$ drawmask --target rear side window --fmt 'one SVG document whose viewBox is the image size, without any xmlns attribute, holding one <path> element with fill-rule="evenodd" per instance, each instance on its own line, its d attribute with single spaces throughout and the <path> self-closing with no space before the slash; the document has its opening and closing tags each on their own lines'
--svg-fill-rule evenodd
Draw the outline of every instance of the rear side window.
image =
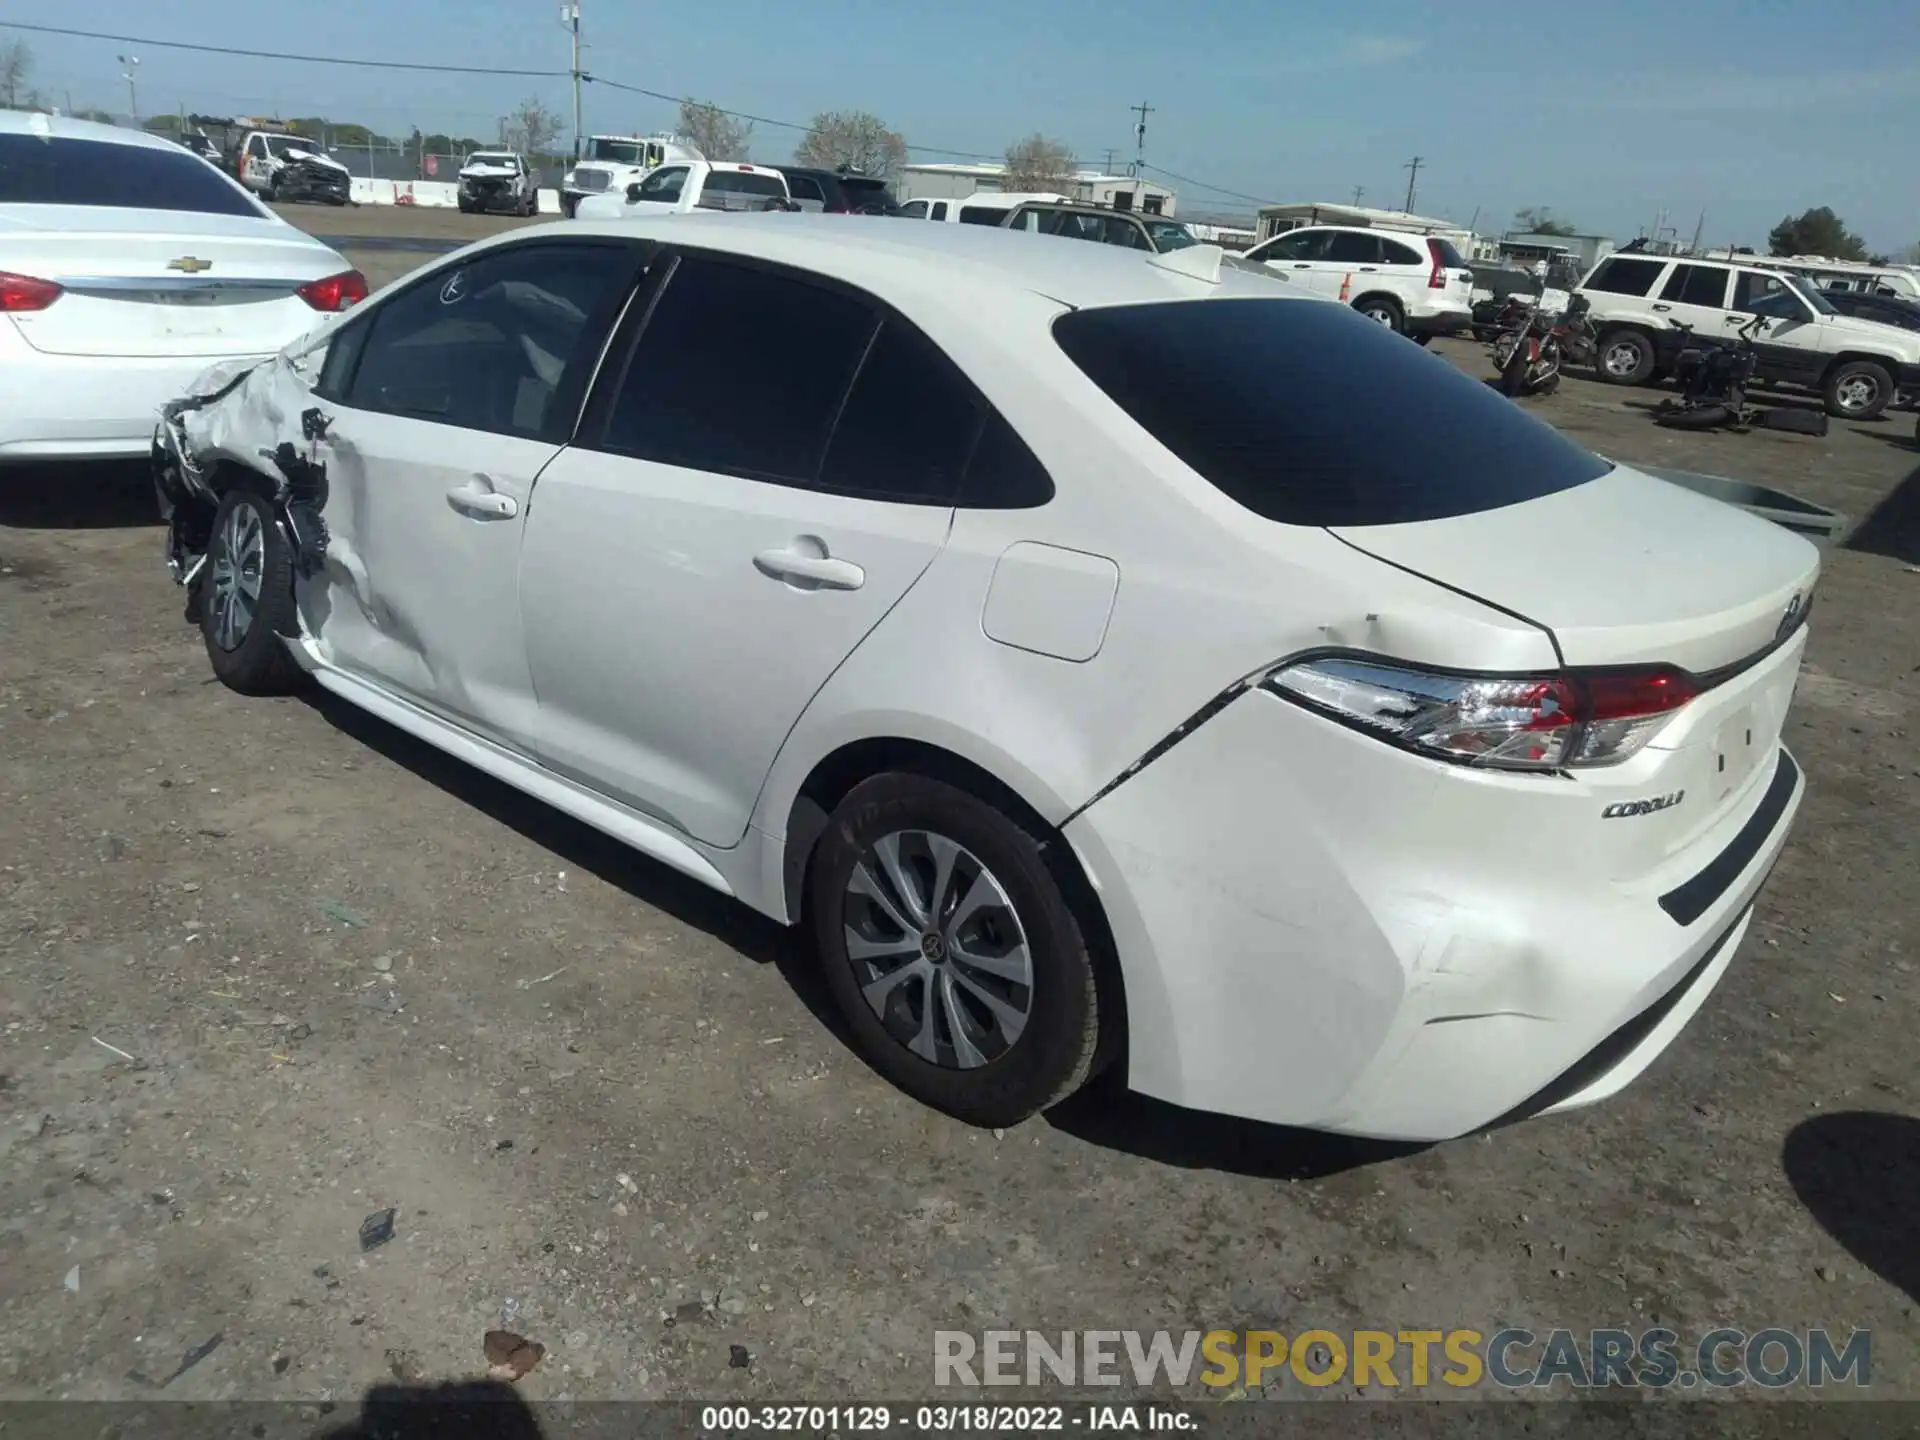
<svg viewBox="0 0 1920 1440">
<path fill-rule="evenodd" d="M 1426 259 L 1409 247 L 1393 241 L 1383 239 L 1381 243 L 1386 263 L 1404 265 L 1423 265 L 1427 263 Z M 1443 255 L 1443 263 L 1450 266 L 1460 262 L 1445 260 Z"/>
<path fill-rule="evenodd" d="M 0 136 L 0 203 L 89 206 L 260 217 L 260 208 L 200 157 L 173 146 L 163 149 L 93 140 L 10 134 Z"/>
<path fill-rule="evenodd" d="M 849 394 L 820 469 L 819 488 L 881 499 L 951 505 L 978 426 L 979 410 L 969 389 L 948 359 L 929 341 L 901 321 L 885 321 Z"/>
<path fill-rule="evenodd" d="M 675 265 L 627 363 L 602 441 L 606 449 L 666 464 L 791 484 L 813 484 L 844 398 L 877 327 L 873 311 L 851 296 L 774 271 L 689 255 Z"/>
<path fill-rule="evenodd" d="M 1495 509 L 1571 488 L 1607 472 L 1608 463 L 1573 444 L 1481 382 L 1341 306 L 1290 300 L 1229 299 L 1082 309 L 1056 320 L 1053 335 L 1073 362 L 1142 428 L 1235 502 L 1266 519 L 1293 525 L 1368 526 L 1431 520 Z"/>
<path fill-rule="evenodd" d="M 1378 237 L 1350 231 L 1334 232 L 1325 258 L 1332 263 L 1375 264 L 1380 262 L 1381 248 Z"/>
<path fill-rule="evenodd" d="M 1050 475 L 1032 451 L 998 412 L 988 413 L 962 480 L 960 503 L 968 508 L 1017 509 L 1039 507 L 1051 500 L 1055 492 Z"/>
<path fill-rule="evenodd" d="M 811 178 L 788 173 L 787 181 L 791 197 L 798 200 L 825 202 L 826 196 L 818 182 Z"/>
<path fill-rule="evenodd" d="M 1661 260 L 1612 257 L 1603 261 L 1581 288 L 1609 293 L 1636 296 L 1646 296 L 1667 263 Z"/>
<path fill-rule="evenodd" d="M 1664 301 L 1723 309 L 1726 303 L 1729 272 L 1715 267 L 1681 264 L 1676 266 L 1660 293 Z"/>
<path fill-rule="evenodd" d="M 788 194 L 783 178 L 773 173 L 717 170 L 709 173 L 703 187 L 704 191 L 714 193 L 734 193 L 783 198 Z"/>
<path fill-rule="evenodd" d="M 995 226 L 999 225 L 1008 213 L 1006 209 L 999 207 L 964 206 L 960 209 L 958 218 L 961 223 Z"/>
</svg>

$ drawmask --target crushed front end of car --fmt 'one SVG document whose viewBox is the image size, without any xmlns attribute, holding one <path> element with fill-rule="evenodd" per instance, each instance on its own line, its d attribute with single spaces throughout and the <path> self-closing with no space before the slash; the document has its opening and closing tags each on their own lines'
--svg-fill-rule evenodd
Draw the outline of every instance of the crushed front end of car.
<svg viewBox="0 0 1920 1440">
<path fill-rule="evenodd" d="M 201 575 L 206 566 L 214 521 L 225 492 L 236 485 L 245 485 L 271 499 L 275 520 L 293 555 L 296 574 L 310 578 L 321 571 L 330 537 L 322 513 L 328 497 L 327 469 L 316 453 L 329 422 L 323 411 L 311 405 L 311 395 L 298 370 L 302 358 L 283 353 L 265 361 L 224 362 L 202 373 L 186 396 L 164 405 L 151 450 L 152 473 L 162 518 L 167 525 L 166 562 L 174 581 L 188 591 L 187 619 L 197 622 Z"/>
</svg>

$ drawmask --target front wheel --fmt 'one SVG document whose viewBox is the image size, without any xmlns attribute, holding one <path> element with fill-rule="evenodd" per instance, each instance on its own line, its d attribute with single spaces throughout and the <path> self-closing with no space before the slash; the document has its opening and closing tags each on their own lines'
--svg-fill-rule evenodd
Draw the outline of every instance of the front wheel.
<svg viewBox="0 0 1920 1440">
<path fill-rule="evenodd" d="M 285 694 L 296 688 L 303 674 L 280 636 L 297 630 L 291 549 L 272 515 L 271 502 L 252 490 L 237 488 L 227 491 L 215 515 L 205 565 L 197 578 L 200 625 L 214 675 L 230 688 L 248 695 Z"/>
<path fill-rule="evenodd" d="M 809 884 L 810 921 L 828 985 L 868 1062 L 911 1096 L 977 1126 L 1009 1127 L 1066 1098 L 1091 1078 L 1101 1024 L 1093 958 L 1081 927 L 1043 858 L 1041 837 L 984 800 L 947 784 L 912 774 L 890 773 L 859 784 L 836 808 L 813 859 Z"/>
<path fill-rule="evenodd" d="M 1652 339 L 1641 330 L 1619 329 L 1604 334 L 1599 341 L 1597 371 L 1599 378 L 1608 383 L 1620 385 L 1640 385 L 1646 383 L 1654 373 L 1657 357 Z"/>
<path fill-rule="evenodd" d="M 1827 376 L 1823 387 L 1826 410 L 1832 417 L 1855 420 L 1870 420 L 1879 417 L 1892 401 L 1895 389 L 1892 377 L 1884 366 L 1876 362 L 1856 360 L 1839 364 Z"/>
</svg>

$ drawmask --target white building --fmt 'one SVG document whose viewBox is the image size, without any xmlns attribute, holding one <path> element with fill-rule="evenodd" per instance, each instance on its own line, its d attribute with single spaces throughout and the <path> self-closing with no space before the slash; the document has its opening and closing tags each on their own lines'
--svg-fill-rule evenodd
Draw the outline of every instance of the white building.
<svg viewBox="0 0 1920 1440">
<path fill-rule="evenodd" d="M 962 199 L 982 191 L 1001 191 L 1006 165 L 995 163 L 927 163 L 901 166 L 893 188 L 901 202 L 918 199 Z M 1078 170 L 1066 192 L 1076 201 L 1122 210 L 1134 210 L 1171 217 L 1175 214 L 1176 192 L 1164 186 L 1133 176 Z"/>
</svg>

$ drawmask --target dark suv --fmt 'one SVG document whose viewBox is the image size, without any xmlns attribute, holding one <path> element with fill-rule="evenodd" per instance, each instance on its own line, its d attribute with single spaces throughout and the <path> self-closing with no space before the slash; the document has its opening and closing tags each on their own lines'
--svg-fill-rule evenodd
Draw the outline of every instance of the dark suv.
<svg viewBox="0 0 1920 1440">
<path fill-rule="evenodd" d="M 783 166 L 779 170 L 786 176 L 791 197 L 803 210 L 835 214 L 900 215 L 899 208 L 882 180 L 867 176 L 824 169 Z"/>
</svg>

